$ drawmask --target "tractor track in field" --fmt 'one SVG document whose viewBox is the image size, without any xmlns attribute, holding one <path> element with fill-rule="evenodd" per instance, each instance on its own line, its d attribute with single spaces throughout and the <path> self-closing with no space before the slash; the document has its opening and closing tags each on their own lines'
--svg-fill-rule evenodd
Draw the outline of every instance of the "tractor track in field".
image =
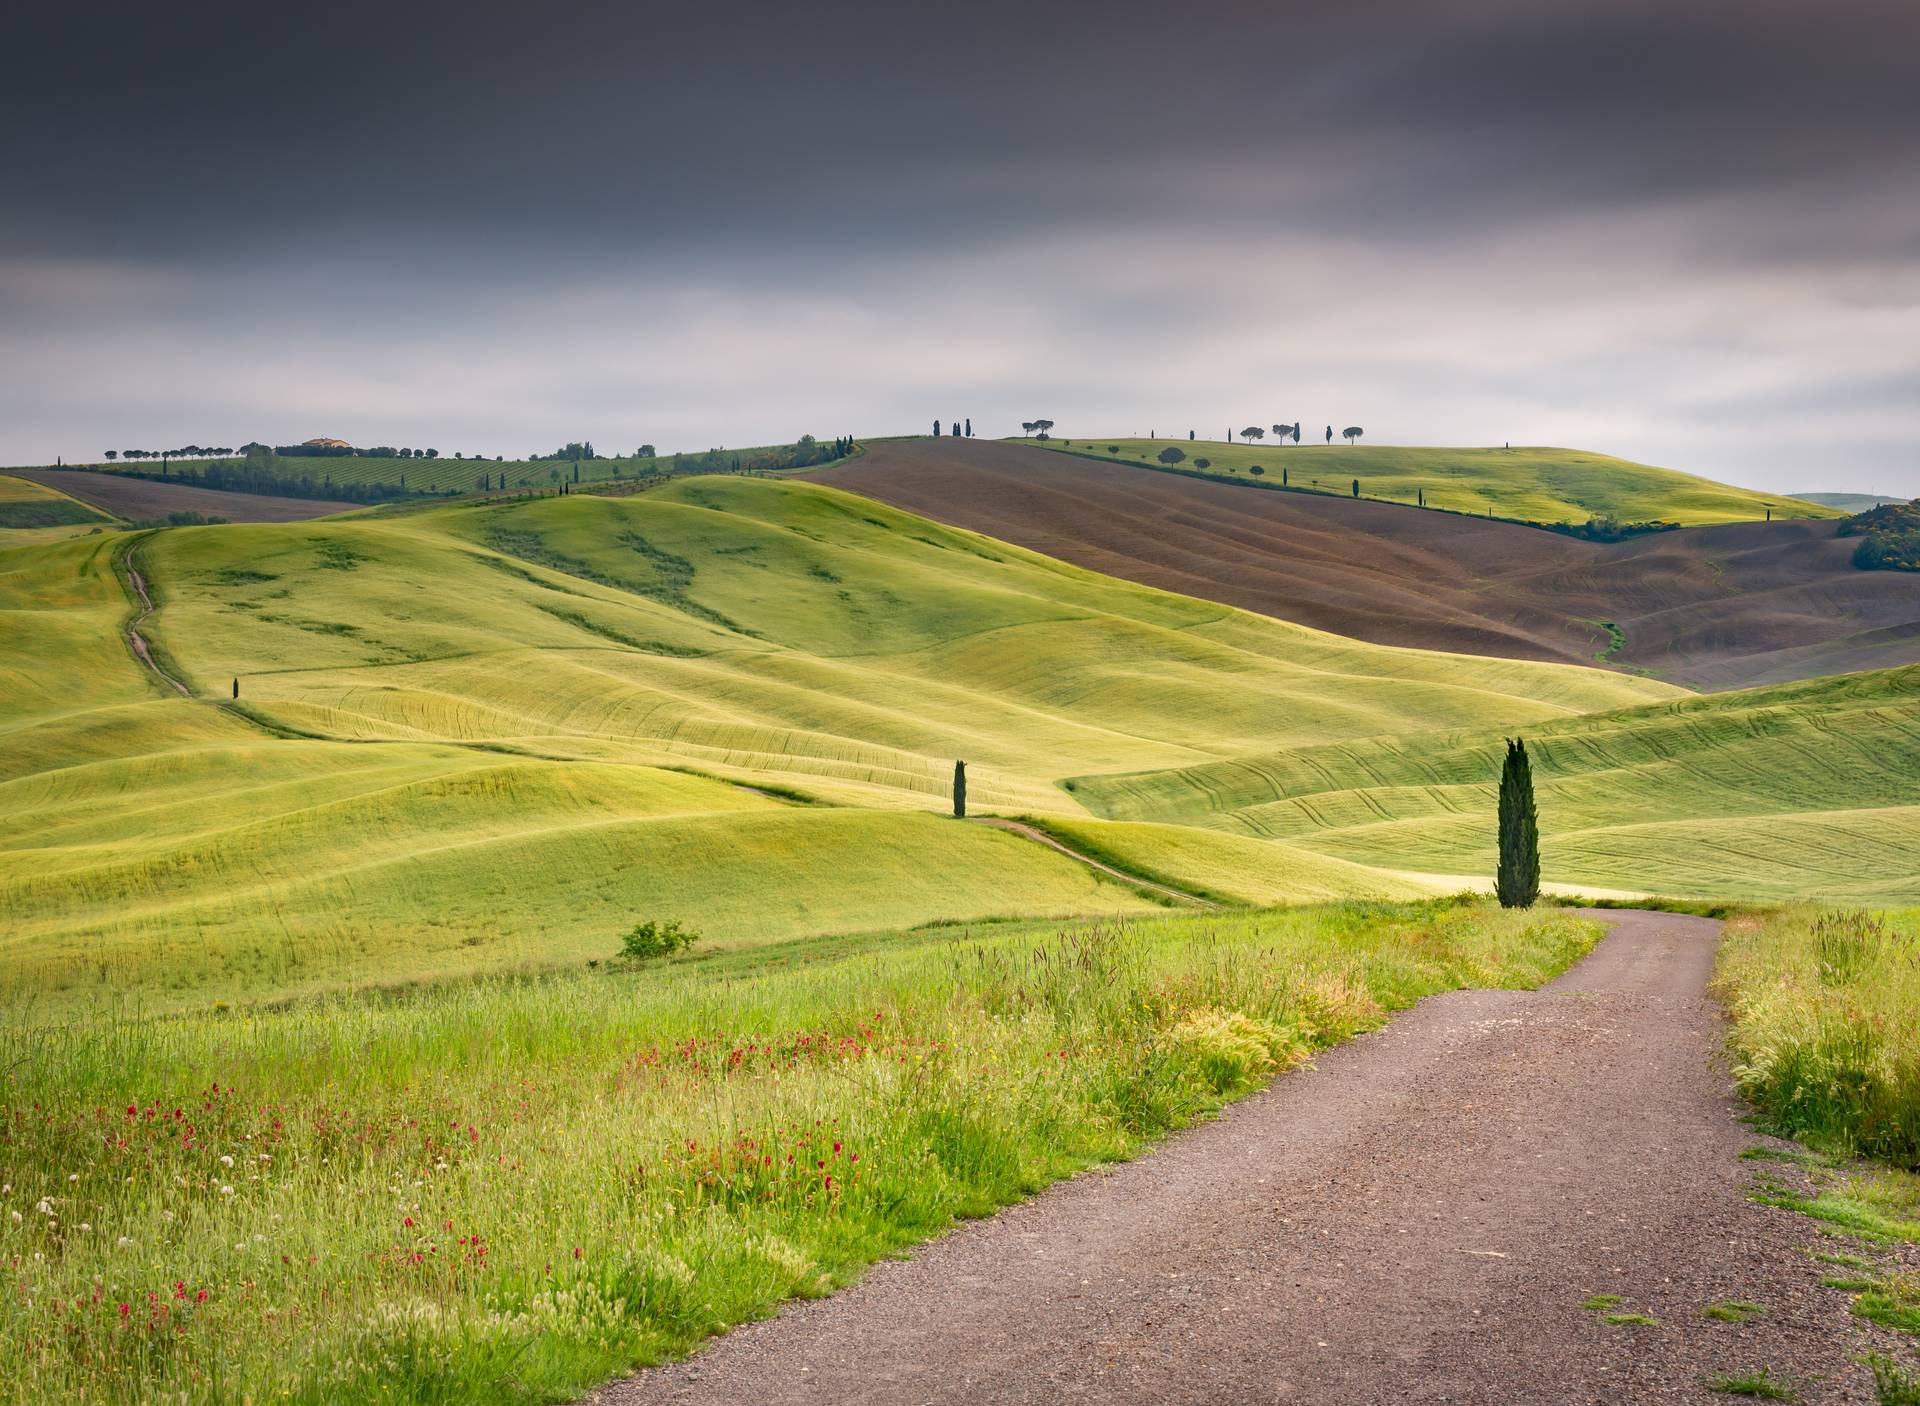
<svg viewBox="0 0 1920 1406">
<path fill-rule="evenodd" d="M 164 668 L 155 657 L 148 641 L 139 629 L 156 610 L 143 577 L 135 561 L 138 542 L 128 546 L 121 559 L 127 585 L 134 598 L 130 603 L 136 611 L 125 626 L 125 639 L 134 657 L 161 683 L 187 699 L 194 696 L 190 688 Z"/>
<path fill-rule="evenodd" d="M 1194 894 L 1129 873 L 1075 849 L 1037 826 L 999 817 L 974 817 L 974 822 L 1014 834 L 1046 846 L 1075 861 L 1132 887 L 1151 891 L 1187 905 L 1209 910 L 1218 908 L 1218 904 Z"/>
<path fill-rule="evenodd" d="M 1765 1368 L 1807 1403 L 1874 1402 L 1864 1351 L 1909 1351 L 1849 1312 L 1849 1294 L 1823 1286 L 1813 1221 L 1752 1199 L 1751 1134 L 1719 1060 L 1724 1026 L 1708 991 L 1719 924 L 1653 912 L 1608 912 L 1611 933 L 1582 961 L 1536 992 L 1464 990 L 1437 995 L 1131 1162 L 1078 1177 L 871 1270 L 852 1288 L 733 1331 L 691 1358 L 614 1383 L 591 1398 L 601 1406 L 715 1403 L 1316 1403 L 1517 1403 L 1521 1406 L 1724 1401 L 1711 1379 Z M 1744 1323 L 1716 1321 L 1702 1311 L 1733 1300 L 1760 1306 Z"/>
</svg>

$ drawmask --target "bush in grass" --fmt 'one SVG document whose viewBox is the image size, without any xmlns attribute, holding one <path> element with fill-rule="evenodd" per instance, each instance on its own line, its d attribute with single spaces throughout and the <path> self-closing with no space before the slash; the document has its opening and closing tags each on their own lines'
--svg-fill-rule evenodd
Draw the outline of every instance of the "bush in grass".
<svg viewBox="0 0 1920 1406">
<path fill-rule="evenodd" d="M 644 960 L 673 954 L 689 947 L 700 940 L 700 933 L 683 927 L 676 918 L 662 922 L 650 919 L 635 926 L 622 938 L 622 956 L 632 960 Z"/>
</svg>

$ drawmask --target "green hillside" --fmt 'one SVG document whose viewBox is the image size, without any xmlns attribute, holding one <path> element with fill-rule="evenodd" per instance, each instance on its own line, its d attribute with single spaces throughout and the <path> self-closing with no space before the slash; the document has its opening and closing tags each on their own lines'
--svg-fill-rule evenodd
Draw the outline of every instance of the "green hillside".
<svg viewBox="0 0 1920 1406">
<path fill-rule="evenodd" d="M 1545 877 L 1566 882 L 1683 894 L 1829 898 L 1888 903 L 1920 903 L 1920 665 L 1681 700 L 1544 724 L 1526 730 L 1538 797 Z M 1103 817 L 1207 826 L 1267 838 L 1366 864 L 1444 874 L 1483 873 L 1493 864 L 1493 764 L 1502 734 L 1489 728 L 1435 736 L 1371 739 L 1129 776 L 1088 776 L 1069 783 L 1075 796 Z"/>
<path fill-rule="evenodd" d="M 766 445 L 649 455 L 604 455 L 507 460 L 478 457 L 354 454 L 235 456 L 212 458 L 143 459 L 119 464 L 104 463 L 74 466 L 201 486 L 300 497 L 342 498 L 349 501 L 379 501 L 393 497 L 549 490 L 564 483 L 591 485 L 751 469 L 774 470 L 833 461 L 831 438 L 823 446 L 809 435 L 792 445 Z"/>
<path fill-rule="evenodd" d="M 0 475 L 0 551 L 23 546 L 38 545 L 113 527 L 115 521 L 106 514 L 55 489 L 10 475 Z"/>
<path fill-rule="evenodd" d="M 814 485 L 712 477 L 628 499 L 552 497 L 297 524 L 188 528 L 30 549 L 0 559 L 0 729 L 7 741 L 0 773 L 0 980 L 14 1004 L 51 1009 L 112 994 L 160 1005 L 581 960 L 610 953 L 621 930 L 643 917 L 681 917 L 723 944 L 982 917 L 1138 911 L 1164 902 L 1026 839 L 942 818 L 953 758 L 969 760 L 976 808 L 1077 811 L 1058 780 L 1088 770 L 1135 770 L 1432 727 L 1523 726 L 1676 693 L 1666 686 L 1596 671 L 1381 649 L 1107 579 Z M 1155 858 L 1154 874 L 1210 890 L 1257 855 L 1265 868 L 1232 891 L 1261 901 L 1351 891 L 1405 896 L 1428 886 L 1196 830 Z M 114 556 L 127 545 L 160 610 L 140 628 L 170 669 L 211 702 L 164 697 L 117 635 L 130 610 Z M 239 708 L 218 706 L 239 679 Z"/>
<path fill-rule="evenodd" d="M 1858 493 L 1831 492 L 1793 494 L 1788 496 L 1798 500 L 1838 510 L 1849 514 L 1862 512 L 1876 507 L 1900 504 L 1910 500 L 1904 497 Z"/>
<path fill-rule="evenodd" d="M 1423 492 L 1427 507 L 1528 522 L 1581 524 L 1598 517 L 1622 522 L 1665 521 L 1687 526 L 1764 518 L 1842 517 L 1844 512 L 1800 499 L 1739 488 L 1676 471 L 1582 451 L 1547 447 L 1469 448 L 1326 444 L 1277 445 L 1175 440 L 1077 439 L 1026 442 L 1057 450 L 1159 468 L 1159 455 L 1172 448 L 1186 457 L 1173 466 L 1179 471 L 1279 487 L 1284 469 L 1290 488 L 1347 496 L 1358 478 L 1361 497 L 1414 504 Z"/>
</svg>

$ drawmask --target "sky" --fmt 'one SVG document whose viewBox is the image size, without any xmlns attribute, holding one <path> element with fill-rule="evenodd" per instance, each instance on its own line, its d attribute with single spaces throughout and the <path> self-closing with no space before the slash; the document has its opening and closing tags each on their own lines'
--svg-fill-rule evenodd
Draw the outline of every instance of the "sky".
<svg viewBox="0 0 1920 1406">
<path fill-rule="evenodd" d="M 755 445 L 814 435 L 912 433 L 960 417 L 992 436 L 1045 416 L 1061 435 L 1220 434 L 1247 424 L 1361 425 L 1375 443 L 1575 445 L 1777 490 L 1920 494 L 1920 38 L 1911 0 L 1345 0 L 1341 3 L 1023 4 L 516 3 L 78 3 L 10 15 L 0 36 L 0 463 L 94 460 L 106 449 L 337 438 L 511 457 L 589 438 L 602 452 Z"/>
</svg>

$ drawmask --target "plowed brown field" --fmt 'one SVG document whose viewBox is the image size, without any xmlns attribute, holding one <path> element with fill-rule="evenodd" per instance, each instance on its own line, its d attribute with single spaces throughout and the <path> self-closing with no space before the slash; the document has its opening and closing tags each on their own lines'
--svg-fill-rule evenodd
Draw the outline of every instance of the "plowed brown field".
<svg viewBox="0 0 1920 1406">
<path fill-rule="evenodd" d="M 163 517 L 174 512 L 195 512 L 233 522 L 277 522 L 300 521 L 355 509 L 354 503 L 233 492 L 104 472 L 54 469 L 8 469 L 10 475 L 44 484 L 117 516 L 137 521 Z"/>
<path fill-rule="evenodd" d="M 1851 540 L 1838 538 L 1832 522 L 1744 523 L 1676 531 L 1617 544 L 1595 544 L 1533 528 L 1384 503 L 1260 489 L 1086 460 L 1029 447 L 977 440 L 932 439 L 876 444 L 855 460 L 811 473 L 811 478 L 1099 571 L 1369 641 L 1487 655 L 1614 665 L 1696 688 L 1721 689 L 1920 661 L 1920 576 L 1853 569 Z M 1614 649 L 1610 621 L 1625 642 Z"/>
</svg>

